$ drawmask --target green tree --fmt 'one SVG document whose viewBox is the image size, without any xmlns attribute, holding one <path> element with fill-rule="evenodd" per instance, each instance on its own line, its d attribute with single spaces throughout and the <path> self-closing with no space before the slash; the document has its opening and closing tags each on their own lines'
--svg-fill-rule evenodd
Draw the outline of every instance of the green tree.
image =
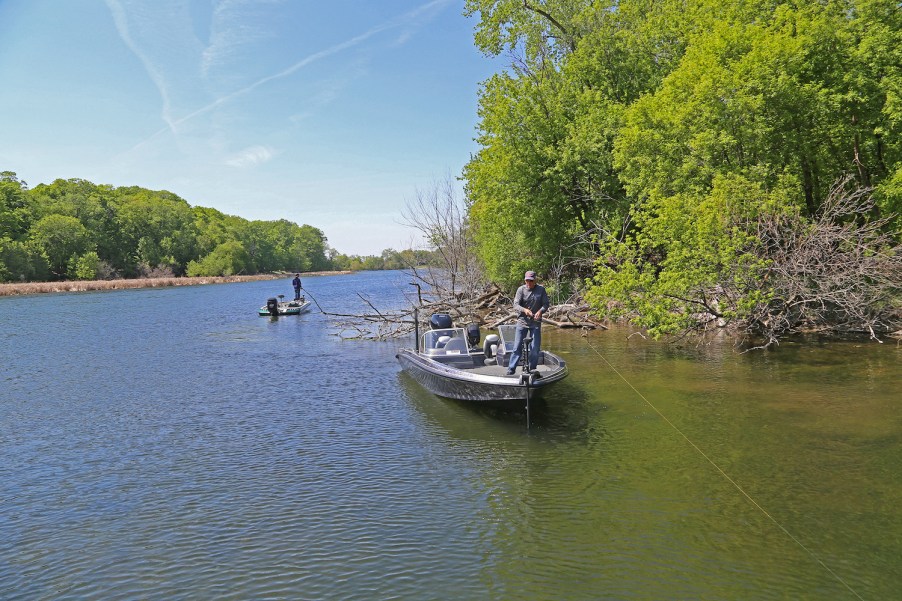
<svg viewBox="0 0 902 601">
<path fill-rule="evenodd" d="M 26 183 L 18 179 L 15 173 L 10 171 L 2 171 L 0 175 L 0 237 L 8 237 L 15 240 L 19 240 L 23 238 L 29 228 L 32 218 L 29 208 L 29 195 Z"/>
<path fill-rule="evenodd" d="M 90 251 L 80 256 L 74 256 L 69 260 L 68 278 L 76 280 L 93 280 L 98 278 L 98 272 L 100 268 L 101 262 L 97 252 Z"/>
<path fill-rule="evenodd" d="M 387 270 L 398 270 L 403 269 L 408 266 L 405 262 L 401 253 L 393 249 L 384 249 L 381 255 L 383 262 L 383 268 Z"/>
<path fill-rule="evenodd" d="M 347 255 L 339 253 L 333 249 L 330 249 L 329 258 L 331 270 L 346 271 L 350 270 L 351 262 L 351 258 Z"/>
<path fill-rule="evenodd" d="M 117 188 L 75 178 L 37 185 L 32 191 L 10 171 L 0 172 L 0 238 L 3 242 L 0 270 L 0 279 L 44 279 L 49 276 L 46 263 L 50 259 L 55 276 L 83 277 L 93 266 L 91 251 L 96 253 L 95 276 L 100 277 L 129 277 L 165 273 L 182 276 L 193 261 L 193 273 L 255 273 L 267 271 L 324 270 L 331 267 L 326 238 L 321 230 L 308 225 L 300 226 L 287 220 L 267 221 L 250 221 L 209 208 L 193 207 L 176 195 L 166 191 L 154 191 L 134 186 Z"/>
<path fill-rule="evenodd" d="M 464 169 L 472 225 L 478 250 L 491 278 L 513 286 L 527 266 L 547 273 L 556 265 L 565 265 L 579 273 L 594 250 L 587 234 L 599 227 L 612 227 L 621 221 L 630 205 L 611 154 L 626 105 L 655 87 L 677 62 L 685 47 L 676 32 L 687 23 L 685 3 L 670 1 L 581 2 L 560 0 L 536 5 L 511 1 L 473 0 L 467 3 L 468 14 L 480 13 L 475 42 L 486 53 L 497 54 L 504 49 L 516 55 L 510 71 L 493 76 L 480 92 L 479 151 Z"/>
<path fill-rule="evenodd" d="M 241 222 L 241 218 L 226 215 L 216 209 L 201 207 L 193 207 L 194 219 L 194 230 L 196 234 L 196 253 L 200 256 L 205 256 L 211 252 L 219 245 L 229 240 L 235 239 Z"/>
<path fill-rule="evenodd" d="M 761 216 L 791 212 L 780 194 L 768 194 L 760 184 L 748 181 L 739 176 L 717 177 L 710 194 L 703 198 L 688 194 L 652 197 L 643 207 L 634 211 L 634 226 L 621 240 L 606 238 L 597 264 L 598 270 L 586 295 L 588 301 L 613 316 L 627 316 L 656 336 L 721 325 L 747 314 L 758 304 L 769 300 L 758 282 L 767 264 L 755 251 L 758 243 L 751 225 Z"/>
<path fill-rule="evenodd" d="M 246 250 L 249 262 L 248 267 L 252 273 L 280 270 L 282 262 L 280 262 L 277 250 L 282 241 L 278 240 L 270 222 L 262 221 L 251 221 L 244 224 L 240 229 L 238 239 Z"/>
<path fill-rule="evenodd" d="M 18 282 L 33 281 L 43 281 L 49 278 L 50 270 L 45 257 L 32 245 L 7 238 L 0 238 L 0 281 L 14 281 Z"/>
<path fill-rule="evenodd" d="M 632 204 L 630 225 L 619 240 L 608 238 L 589 297 L 599 308 L 611 303 L 656 334 L 676 332 L 711 319 L 722 325 L 767 305 L 770 292 L 760 285 L 766 262 L 763 248 L 755 244 L 763 223 L 799 222 L 783 218 L 794 213 L 811 221 L 820 215 L 834 181 L 851 171 L 860 186 L 877 185 L 885 208 L 895 206 L 894 176 L 899 164 L 895 148 L 883 138 L 885 132 L 898 130 L 889 115 L 893 51 L 885 40 L 899 37 L 879 28 L 874 16 L 888 17 L 886 2 L 785 3 L 770 11 L 763 3 L 743 11 L 713 10 L 706 27 L 687 38 L 686 54 L 655 90 L 625 107 L 622 127 L 614 143 L 615 164 Z M 882 74 L 867 63 L 886 65 Z"/>
<path fill-rule="evenodd" d="M 808 215 L 814 215 L 834 180 L 858 162 L 862 185 L 870 185 L 872 174 L 883 176 L 886 170 L 879 168 L 874 145 L 863 143 L 879 120 L 878 112 L 853 98 L 857 91 L 849 88 L 843 70 L 861 71 L 862 65 L 848 65 L 852 41 L 848 16 L 814 5 L 798 9 L 782 4 L 769 19 L 746 23 L 722 20 L 694 38 L 678 68 L 669 75 L 657 91 L 638 100 L 625 112 L 625 123 L 616 145 L 616 164 L 631 196 L 637 198 L 644 194 L 707 194 L 716 175 L 736 172 L 769 186 L 794 178 L 796 194 Z"/>
<path fill-rule="evenodd" d="M 195 215 L 188 203 L 174 194 L 165 191 L 157 192 L 134 187 L 117 189 L 114 208 L 120 246 L 111 259 L 113 266 L 128 275 L 137 275 L 140 264 L 153 268 L 162 265 L 170 267 L 178 275 L 182 274 L 188 261 L 196 257 L 195 243 L 196 239 Z"/>
<path fill-rule="evenodd" d="M 30 231 L 30 241 L 44 256 L 52 273 L 59 277 L 64 277 L 68 270 L 68 265 L 71 258 L 81 255 L 90 250 L 92 246 L 89 233 L 79 220 L 73 217 L 62 215 L 53 214 L 42 218 L 33 225 Z"/>
<path fill-rule="evenodd" d="M 897 2 L 890 0 L 859 0 L 855 5 L 855 18 L 851 22 L 851 38 L 857 42 L 852 49 L 852 60 L 858 68 L 842 70 L 856 114 L 860 113 L 871 117 L 856 120 L 861 132 L 854 142 L 856 146 L 865 146 L 864 152 L 856 156 L 869 157 L 876 169 L 869 163 L 862 162 L 860 176 L 869 175 L 875 190 L 874 197 L 883 213 L 889 216 L 895 215 L 895 229 L 902 227 L 902 66 L 902 13 Z"/>
<path fill-rule="evenodd" d="M 369 255 L 371 256 L 360 257 L 361 263 L 358 268 L 360 270 L 384 270 L 384 261 L 381 256 Z"/>
<path fill-rule="evenodd" d="M 251 260 L 249 254 L 240 242 L 234 240 L 230 240 L 219 245 L 208 255 L 199 261 L 189 261 L 186 275 L 193 277 L 202 276 L 228 276 L 246 273 Z"/>
<path fill-rule="evenodd" d="M 246 222 L 237 228 L 237 238 L 247 250 L 250 259 L 249 268 L 254 272 L 327 270 L 330 264 L 326 256 L 326 238 L 320 230 L 308 225 L 300 226 L 284 219 L 276 221 L 256 221 Z"/>
<path fill-rule="evenodd" d="M 85 180 L 74 178 L 69 180 L 58 179 L 48 185 L 40 184 L 31 191 L 31 209 L 36 219 L 53 214 L 66 215 L 77 218 L 93 234 L 103 232 L 112 214 L 109 204 L 113 194 L 113 187 L 108 185 L 97 185 Z"/>
<path fill-rule="evenodd" d="M 322 231 L 312 226 L 304 224 L 298 228 L 297 232 L 293 239 L 290 249 L 291 256 L 295 257 L 307 265 L 306 270 L 313 271 L 329 270 L 330 264 L 326 255 L 327 239 Z"/>
</svg>

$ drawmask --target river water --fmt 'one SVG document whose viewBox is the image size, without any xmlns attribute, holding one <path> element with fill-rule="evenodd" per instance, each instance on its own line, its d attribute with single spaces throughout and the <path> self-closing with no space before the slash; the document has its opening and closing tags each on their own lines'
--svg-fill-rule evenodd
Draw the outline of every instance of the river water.
<svg viewBox="0 0 902 601">
<path fill-rule="evenodd" d="M 493 412 L 434 397 L 401 372 L 393 355 L 401 342 L 344 341 L 318 310 L 299 317 L 260 318 L 255 311 L 270 295 L 292 293 L 288 281 L 0 298 L 0 599 L 183 599 L 422 600 L 899 599 L 902 586 L 902 351 L 894 342 L 782 344 L 775 352 L 738 354 L 726 343 L 700 347 L 648 341 L 621 328 L 587 334 L 546 329 L 543 344 L 566 358 L 572 373 L 532 414 L 528 430 L 523 414 Z M 410 279 L 395 271 L 305 278 L 305 288 L 327 312 L 365 313 L 358 291 L 384 307 L 400 301 Z"/>
</svg>

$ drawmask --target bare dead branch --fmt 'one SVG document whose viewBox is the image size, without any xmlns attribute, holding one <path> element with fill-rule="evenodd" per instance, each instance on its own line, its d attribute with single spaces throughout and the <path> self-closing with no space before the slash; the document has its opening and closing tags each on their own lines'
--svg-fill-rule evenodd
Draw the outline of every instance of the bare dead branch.
<svg viewBox="0 0 902 601">
<path fill-rule="evenodd" d="M 434 184 L 431 189 L 417 191 L 414 199 L 408 203 L 402 214 L 406 224 L 420 232 L 434 255 L 440 259 L 436 265 L 407 264 L 406 269 L 417 289 L 408 308 L 391 311 L 378 308 L 363 295 L 358 294 L 368 311 L 357 315 L 342 315 L 323 312 L 334 319 L 342 337 L 378 339 L 396 338 L 414 331 L 414 309 L 418 310 L 420 319 L 425 322 L 433 313 L 447 313 L 456 324 L 476 323 L 491 329 L 516 318 L 512 311 L 512 302 L 496 284 L 486 283 L 482 264 L 475 253 L 464 202 L 458 196 L 451 176 Z M 601 326 L 588 316 L 589 306 L 578 308 L 572 304 L 561 310 L 552 307 L 548 314 L 553 319 L 548 323 L 562 327 L 594 328 Z M 562 321 L 554 316 L 575 315 Z"/>
<path fill-rule="evenodd" d="M 879 341 L 881 335 L 899 329 L 899 316 L 896 310 L 902 291 L 902 246 L 898 242 L 898 233 L 889 230 L 890 217 L 872 219 L 874 204 L 869 189 L 848 189 L 852 178 L 845 178 L 834 185 L 814 221 L 809 223 L 796 215 L 772 215 L 759 219 L 757 226 L 761 254 L 769 262 L 759 286 L 770 294 L 770 300 L 756 307 L 746 325 L 747 332 L 764 336 L 764 346 L 777 343 L 781 337 L 801 331 L 862 332 Z"/>
</svg>

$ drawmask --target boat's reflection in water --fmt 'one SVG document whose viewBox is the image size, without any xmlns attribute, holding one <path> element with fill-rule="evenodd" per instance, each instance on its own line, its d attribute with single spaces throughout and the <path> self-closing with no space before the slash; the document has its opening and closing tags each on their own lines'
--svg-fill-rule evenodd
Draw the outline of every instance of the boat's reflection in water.
<svg viewBox="0 0 902 601">
<path fill-rule="evenodd" d="M 485 437 L 495 439 L 500 431 L 516 432 L 518 436 L 526 432 L 555 436 L 579 436 L 596 423 L 597 413 L 605 407 L 589 403 L 589 395 L 578 386 L 566 381 L 558 383 L 552 391 L 530 400 L 528 414 L 525 402 L 521 405 L 511 405 L 510 401 L 497 402 L 487 401 L 467 401 L 440 397 L 425 390 L 408 374 L 402 371 L 398 375 L 399 385 L 407 398 L 419 412 L 453 435 L 468 439 Z"/>
</svg>

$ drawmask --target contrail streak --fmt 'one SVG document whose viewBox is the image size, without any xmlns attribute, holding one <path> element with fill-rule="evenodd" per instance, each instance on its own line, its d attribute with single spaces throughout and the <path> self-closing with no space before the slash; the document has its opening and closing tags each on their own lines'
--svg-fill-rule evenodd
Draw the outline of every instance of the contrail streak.
<svg viewBox="0 0 902 601">
<path fill-rule="evenodd" d="M 287 68 L 275 74 L 267 76 L 241 89 L 216 99 L 209 104 L 198 109 L 179 119 L 168 121 L 168 126 L 159 130 L 134 146 L 131 150 L 137 149 L 162 134 L 172 130 L 173 134 L 178 126 L 230 101 L 235 98 L 244 95 L 269 82 L 286 77 L 313 63 L 358 45 L 379 33 L 401 26 L 425 12 L 433 8 L 450 3 L 454 0 L 433 0 L 393 20 L 373 28 L 364 33 L 324 50 L 317 52 L 306 57 Z M 119 5 L 115 0 L 107 0 L 112 10 L 114 4 Z M 133 44 L 128 45 L 135 51 Z M 164 96 L 164 103 L 169 103 Z"/>
</svg>

